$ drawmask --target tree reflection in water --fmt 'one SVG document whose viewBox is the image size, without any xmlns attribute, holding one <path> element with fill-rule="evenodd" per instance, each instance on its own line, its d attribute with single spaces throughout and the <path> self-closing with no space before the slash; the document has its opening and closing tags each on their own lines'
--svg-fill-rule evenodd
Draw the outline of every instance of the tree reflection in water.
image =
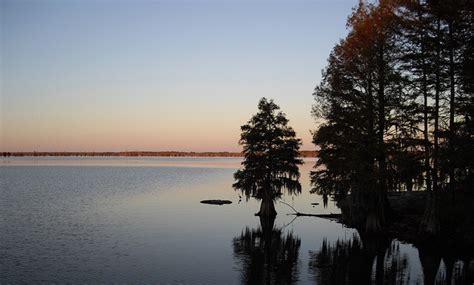
<svg viewBox="0 0 474 285">
<path fill-rule="evenodd" d="M 402 252 L 400 248 L 400 242 L 396 240 L 390 240 L 382 236 L 362 237 L 362 241 L 358 235 L 354 235 L 350 240 L 338 240 L 332 243 L 324 240 L 319 251 L 310 251 L 309 271 L 314 277 L 315 284 L 472 284 L 472 267 L 469 260 L 454 260 L 446 256 L 442 257 L 437 251 L 429 251 L 422 247 L 418 249 L 423 274 L 419 276 L 410 275 L 410 260 L 407 254 Z"/>
<path fill-rule="evenodd" d="M 474 262 L 472 259 L 472 253 L 468 252 L 463 256 L 453 256 L 451 252 L 441 247 L 434 247 L 431 245 L 420 245 L 418 249 L 420 260 L 422 267 L 424 279 L 424 284 L 474 284 Z"/>
<path fill-rule="evenodd" d="M 298 281 L 298 259 L 301 242 L 300 238 L 294 235 L 290 232 L 285 233 L 283 229 L 274 227 L 275 217 L 264 217 L 260 216 L 260 222 L 261 226 L 256 229 L 251 229 L 247 227 L 241 234 L 233 239 L 234 256 L 241 269 L 241 281 L 245 284 L 290 284 Z"/>
<path fill-rule="evenodd" d="M 326 240 L 324 240 L 320 250 L 316 252 L 310 251 L 309 271 L 314 275 L 316 284 L 406 284 L 410 283 L 408 271 L 408 260 L 406 256 L 400 254 L 399 244 L 395 242 L 390 243 L 389 240 L 382 237 L 375 237 L 367 238 L 361 241 L 359 237 L 355 235 L 350 240 L 338 240 L 332 244 Z"/>
</svg>

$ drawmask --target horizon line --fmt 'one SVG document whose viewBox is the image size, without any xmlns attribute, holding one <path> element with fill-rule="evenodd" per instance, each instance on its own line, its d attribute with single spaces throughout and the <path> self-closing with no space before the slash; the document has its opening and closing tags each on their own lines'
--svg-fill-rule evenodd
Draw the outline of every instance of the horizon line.
<svg viewBox="0 0 474 285">
<path fill-rule="evenodd" d="M 199 152 L 195 151 L 114 151 L 45 151 L 28 151 L 6 152 L 0 151 L 0 155 L 3 157 L 15 156 L 13 157 L 30 156 L 125 156 L 160 156 L 164 157 L 168 156 L 216 156 L 239 157 L 243 156 L 243 152 L 221 151 L 203 151 Z M 316 150 L 301 150 L 299 152 L 301 157 L 309 157 L 314 156 L 319 152 Z"/>
</svg>

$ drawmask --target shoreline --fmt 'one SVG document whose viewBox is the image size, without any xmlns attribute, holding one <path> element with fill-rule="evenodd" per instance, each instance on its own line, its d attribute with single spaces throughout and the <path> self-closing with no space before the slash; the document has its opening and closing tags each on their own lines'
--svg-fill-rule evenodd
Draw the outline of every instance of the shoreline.
<svg viewBox="0 0 474 285">
<path fill-rule="evenodd" d="M 456 193 L 456 203 L 453 204 L 450 198 L 451 193 L 447 192 L 439 192 L 439 213 L 440 217 L 441 231 L 439 235 L 434 237 L 427 237 L 419 232 L 420 225 L 424 211 L 427 191 L 414 191 L 412 192 L 394 192 L 388 193 L 387 197 L 391 207 L 391 217 L 389 223 L 379 236 L 397 240 L 404 243 L 409 243 L 424 251 L 424 254 L 441 256 L 458 259 L 470 259 L 474 250 L 474 216 L 471 215 L 471 210 L 474 205 L 474 195 L 466 191 L 460 191 Z M 343 217 L 340 221 L 344 225 L 357 229 L 359 233 L 363 233 L 363 226 L 349 223 L 344 218 L 344 209 L 341 209 Z"/>
</svg>

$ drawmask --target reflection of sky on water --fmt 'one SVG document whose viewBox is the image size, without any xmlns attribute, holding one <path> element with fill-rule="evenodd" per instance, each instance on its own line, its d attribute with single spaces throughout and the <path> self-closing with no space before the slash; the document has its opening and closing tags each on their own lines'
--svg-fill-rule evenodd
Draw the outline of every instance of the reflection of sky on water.
<svg viewBox="0 0 474 285">
<path fill-rule="evenodd" d="M 41 166 L 45 165 L 78 166 L 128 166 L 173 167 L 194 167 L 217 168 L 237 168 L 240 166 L 241 158 L 228 158 L 184 157 L 52 157 L 16 157 L 0 158 L 0 165 L 14 165 L 31 166 L 36 165 Z"/>
<path fill-rule="evenodd" d="M 0 267 L 7 270 L 0 273 L 0 282 L 8 281 L 93 282 L 142 282 L 237 283 L 240 275 L 233 253 L 232 240 L 247 228 L 254 230 L 260 227 L 260 220 L 253 215 L 259 208 L 259 202 L 252 200 L 239 202 L 238 193 L 232 189 L 233 175 L 240 162 L 240 158 L 117 158 L 65 158 L 41 158 L 31 161 L 23 158 L 9 164 L 0 164 L 0 193 L 2 197 L 0 211 L 0 229 L 2 241 L 0 245 Z M 289 233 L 301 241 L 297 266 L 299 284 L 312 283 L 315 279 L 309 268 L 310 252 L 318 251 L 324 241 L 350 240 L 357 232 L 335 222 L 313 217 L 293 217 L 290 208 L 278 202 L 276 206 L 278 214 L 274 227 L 281 229 L 283 237 Z M 310 160 L 301 169 L 302 194 L 295 197 L 284 197 L 282 199 L 304 213 L 335 213 L 339 211 L 331 200 L 327 208 L 322 207 L 322 197 L 309 193 L 309 172 L 313 164 Z M 407 256 L 410 280 L 422 280 L 422 272 L 417 250 L 411 245 L 399 244 L 400 256 Z M 204 199 L 227 199 L 234 202 L 226 206 L 205 205 L 198 202 Z M 313 207 L 314 201 L 321 204 Z"/>
</svg>

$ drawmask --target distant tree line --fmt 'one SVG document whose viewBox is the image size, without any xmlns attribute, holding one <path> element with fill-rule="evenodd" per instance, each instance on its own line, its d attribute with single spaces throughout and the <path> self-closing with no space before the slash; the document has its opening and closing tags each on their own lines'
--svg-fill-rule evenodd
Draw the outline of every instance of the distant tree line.
<svg viewBox="0 0 474 285">
<path fill-rule="evenodd" d="M 313 141 L 320 149 L 316 168 L 312 173 L 313 191 L 341 199 L 350 193 L 349 209 L 354 220 L 364 224 L 367 231 L 378 231 L 385 225 L 389 207 L 386 197 L 386 191 L 404 191 L 425 190 L 429 191 L 422 228 L 425 233 L 435 234 L 439 229 L 437 207 L 439 192 L 450 191 L 453 204 L 458 191 L 472 191 L 474 183 L 474 95 L 474 6 L 472 1 L 386 0 L 381 0 L 376 3 L 361 1 L 348 19 L 349 34 L 334 47 L 329 57 L 321 82 L 315 89 L 313 115 L 324 122 L 314 133 Z"/>
<path fill-rule="evenodd" d="M 109 156 L 132 157 L 149 156 L 172 157 L 196 156 L 203 157 L 238 157 L 243 156 L 237 152 L 190 152 L 168 151 L 135 151 L 113 152 L 38 152 L 17 152 L 9 153 L 9 155 L 14 156 Z"/>
<path fill-rule="evenodd" d="M 133 157 L 147 156 L 154 157 L 152 156 L 163 157 L 241 157 L 245 154 L 238 152 L 189 152 L 167 151 L 160 151 L 156 152 L 152 151 L 127 151 L 123 152 L 1 152 L 2 157 L 7 157 L 14 156 L 14 157 L 41 156 L 106 156 L 104 157 L 110 156 Z M 317 151 L 300 151 L 299 154 L 302 157 L 316 157 L 318 153 Z"/>
</svg>

